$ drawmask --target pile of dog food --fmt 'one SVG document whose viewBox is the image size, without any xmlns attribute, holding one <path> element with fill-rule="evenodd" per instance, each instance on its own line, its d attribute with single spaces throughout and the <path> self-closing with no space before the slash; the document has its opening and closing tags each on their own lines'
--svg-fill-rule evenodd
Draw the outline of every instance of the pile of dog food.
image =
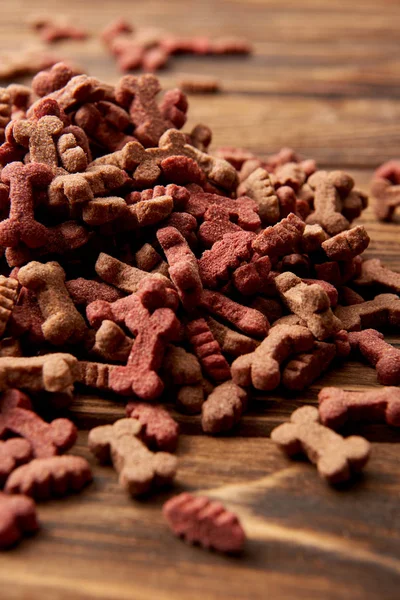
<svg viewBox="0 0 400 600">
<path fill-rule="evenodd" d="M 273 391 L 280 386 L 293 391 L 304 390 L 325 371 L 352 356 L 362 355 L 376 370 L 378 380 L 384 387 L 360 393 L 325 387 L 319 394 L 319 408 L 307 406 L 295 410 L 290 421 L 276 428 L 270 437 L 290 455 L 305 452 L 321 474 L 332 485 L 346 480 L 366 465 L 371 445 L 359 436 L 344 438 L 337 432 L 344 423 L 368 418 L 400 426 L 400 351 L 385 342 L 381 330 L 400 326 L 400 277 L 376 260 L 361 259 L 370 239 L 363 225 L 351 226 L 367 204 L 367 198 L 344 171 L 320 171 L 313 160 L 302 160 L 288 148 L 263 160 L 238 148 L 222 148 L 210 155 L 211 130 L 201 124 L 183 133 L 188 105 L 184 92 L 170 89 L 159 100 L 160 84 L 154 75 L 126 75 L 113 87 L 59 63 L 35 76 L 31 87 L 14 84 L 0 90 L 0 240 L 2 273 L 0 280 L 0 478 L 0 546 L 7 547 L 38 527 L 35 502 L 80 491 L 94 477 L 87 460 L 69 453 L 77 438 L 76 426 L 66 417 L 47 422 L 40 415 L 40 404 L 66 408 L 78 388 L 127 397 L 126 418 L 90 430 L 88 448 L 101 463 L 111 462 L 128 494 L 135 498 L 172 483 L 179 467 L 175 452 L 179 434 L 177 424 L 161 403 L 166 399 L 184 413 L 198 415 L 206 435 L 229 432 L 239 421 L 254 393 Z M 226 552 L 241 550 L 245 536 L 237 517 L 219 503 L 186 493 L 171 498 L 163 508 L 171 530 L 191 541 Z M 396 180 L 393 166 L 376 174 L 380 206 L 395 207 Z"/>
</svg>

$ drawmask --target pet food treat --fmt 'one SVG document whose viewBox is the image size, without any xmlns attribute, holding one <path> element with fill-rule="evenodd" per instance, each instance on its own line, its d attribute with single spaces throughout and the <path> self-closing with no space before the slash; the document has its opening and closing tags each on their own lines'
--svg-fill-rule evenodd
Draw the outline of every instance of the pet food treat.
<svg viewBox="0 0 400 600">
<path fill-rule="evenodd" d="M 308 254 L 316 251 L 320 249 L 322 245 L 328 238 L 328 236 L 321 226 L 317 224 L 311 225 L 307 224 L 304 229 L 301 242 L 301 248 L 303 252 Z"/>
<path fill-rule="evenodd" d="M 326 387 L 321 389 L 318 396 L 319 404 L 319 416 L 321 421 L 324 425 L 333 429 L 338 429 L 348 422 L 369 421 L 378 422 L 376 421 L 385 422 L 389 425 L 397 427 L 400 426 L 400 391 L 398 387 L 388 387 L 380 388 L 358 392 L 356 391 L 346 391 L 342 389 L 333 387 Z"/>
<path fill-rule="evenodd" d="M 157 308 L 151 313 L 142 303 L 138 296 L 135 302 L 130 309 L 125 318 L 125 323 L 129 330 L 136 336 L 126 365 L 122 367 L 115 367 L 110 374 L 109 381 L 111 389 L 117 393 L 127 395 L 134 393 L 142 399 L 151 400 L 156 398 L 162 393 L 164 386 L 162 379 L 158 376 L 157 371 L 161 366 L 166 344 L 180 338 L 180 323 L 171 309 L 167 308 Z"/>
<path fill-rule="evenodd" d="M 228 321 L 247 335 L 262 339 L 268 333 L 269 327 L 269 323 L 267 319 L 263 314 L 256 310 L 242 305 L 232 300 L 226 296 L 218 292 L 208 290 L 204 290 L 202 296 L 200 305 L 212 313 Z"/>
<path fill-rule="evenodd" d="M 32 499 L 22 495 L 10 495 L 0 492 L 0 549 L 4 549 L 13 545 L 17 542 L 26 534 L 31 534 L 39 529 L 39 525 L 36 514 L 36 506 Z"/>
<path fill-rule="evenodd" d="M 336 348 L 334 344 L 322 342 L 315 342 L 314 347 L 308 352 L 295 355 L 284 367 L 282 374 L 282 385 L 288 389 L 300 391 L 309 387 L 315 379 L 317 379 L 329 366 L 335 357 L 336 353 Z"/>
<path fill-rule="evenodd" d="M 381 327 L 388 328 L 398 328 L 400 325 L 400 300 L 398 296 L 394 294 L 380 294 L 372 300 L 363 303 L 346 306 L 338 306 L 335 310 L 336 317 L 341 321 L 343 328 L 348 331 L 359 331 L 362 329 Z"/>
<path fill-rule="evenodd" d="M 394 292 L 400 295 L 400 273 L 391 270 L 383 265 L 380 259 L 369 259 L 361 262 L 361 274 L 354 281 L 355 285 L 366 286 L 373 286 L 375 285 Z"/>
<path fill-rule="evenodd" d="M 391 160 L 381 165 L 375 172 L 371 184 L 371 193 L 375 200 L 374 208 L 377 219 L 381 221 L 391 221 L 396 209 L 400 204 L 400 164 L 398 160 Z"/>
<path fill-rule="evenodd" d="M 330 306 L 333 308 L 337 306 L 338 302 L 338 292 L 336 288 L 330 283 L 323 280 L 315 279 L 311 279 L 303 278 L 302 281 L 308 285 L 316 284 L 320 286 L 326 293 L 328 297 L 330 302 Z"/>
<path fill-rule="evenodd" d="M 250 174 L 248 178 L 239 185 L 237 192 L 238 196 L 247 196 L 253 199 L 257 204 L 261 221 L 264 225 L 269 224 L 273 225 L 279 221 L 280 217 L 280 204 L 268 172 L 264 169 L 258 168 Z"/>
<path fill-rule="evenodd" d="M 232 271 L 238 267 L 242 261 L 250 259 L 251 253 L 251 243 L 254 236 L 252 233 L 241 230 L 237 232 L 225 234 L 222 239 L 214 244 L 211 249 L 205 251 L 199 261 L 199 272 L 204 285 L 210 288 L 215 288 L 223 283 L 227 282 Z"/>
<path fill-rule="evenodd" d="M 75 426 L 69 419 L 56 419 L 49 424 L 45 422 L 33 411 L 31 402 L 25 394 L 16 389 L 9 389 L 0 396 L 0 437 L 4 437 L 8 433 L 16 434 L 26 439 L 30 443 L 34 456 L 38 458 L 43 458 L 60 454 L 68 450 L 75 444 L 77 436 L 77 431 Z"/>
<path fill-rule="evenodd" d="M 282 312 L 283 308 L 280 301 L 269 298 L 265 298 L 261 296 L 257 296 L 251 303 L 251 307 L 254 308 L 263 314 L 268 318 L 269 322 L 273 323 L 282 317 Z M 273 283 L 273 291 L 276 295 L 276 289 Z"/>
<path fill-rule="evenodd" d="M 29 461 L 32 457 L 32 447 L 28 439 L 14 438 L 4 441 L 0 441 L 0 486 L 2 487 L 10 473 L 18 466 Z"/>
<path fill-rule="evenodd" d="M 229 511 L 220 503 L 201 496 L 195 496 L 186 492 L 172 498 L 163 505 L 163 514 L 167 521 L 169 526 L 175 535 L 182 537 L 190 544 L 199 544 L 207 549 L 211 548 L 221 552 L 231 553 L 240 552 L 243 548 L 245 541 L 245 534 L 238 518 L 235 514 Z"/>
<path fill-rule="evenodd" d="M 318 409 L 311 406 L 303 406 L 292 413 L 290 423 L 285 423 L 272 430 L 271 439 L 276 443 L 290 456 L 303 452 L 308 456 L 309 460 L 315 464 L 321 477 L 334 484 L 349 480 L 354 472 L 361 471 L 369 459 L 370 451 L 370 443 L 360 436 L 351 436 L 345 439 L 330 429 L 319 423 Z"/>
<path fill-rule="evenodd" d="M 69 65 L 63 62 L 59 62 L 54 65 L 47 71 L 42 71 L 35 76 L 32 81 L 32 91 L 39 97 L 44 97 L 59 89 L 63 88 L 68 82 L 73 77 L 79 74 L 76 70 Z"/>
<path fill-rule="evenodd" d="M 68 393 L 72 391 L 74 382 L 77 375 L 77 359 L 70 354 L 62 353 L 56 353 L 33 357 L 4 357 L 0 358 L 0 391 L 16 387 L 30 391 L 37 391 L 44 390 L 50 392 Z"/>
<path fill-rule="evenodd" d="M 212 334 L 217 342 L 220 346 L 222 352 L 235 357 L 254 351 L 259 344 L 259 342 L 251 338 L 233 330 L 210 317 L 206 317 L 207 324 Z"/>
<path fill-rule="evenodd" d="M 205 319 L 200 318 L 191 321 L 187 324 L 186 329 L 187 335 L 190 343 L 193 347 L 194 351 L 200 362 L 207 376 L 216 381 L 223 381 L 230 378 L 230 368 L 226 360 L 222 354 L 219 343 L 215 339 Z"/>
<path fill-rule="evenodd" d="M 0 79 L 8 79 L 25 75 L 34 75 L 40 71 L 46 69 L 59 62 L 60 58 L 49 52 L 41 45 L 29 46 L 31 47 L 20 48 L 16 51 L 12 52 L 2 53 L 0 63 Z"/>
<path fill-rule="evenodd" d="M 3 336 L 8 322 L 18 298 L 18 282 L 15 278 L 0 276 L 0 338 Z"/>
<path fill-rule="evenodd" d="M 213 94 L 218 93 L 221 89 L 221 85 L 219 80 L 215 78 L 186 78 L 179 81 L 179 87 L 185 92 L 189 94 Z"/>
<path fill-rule="evenodd" d="M 151 275 L 147 272 L 122 262 L 115 258 L 104 253 L 100 253 L 95 265 L 96 272 L 105 282 L 115 286 L 116 287 L 127 293 L 137 292 L 140 282 Z"/>
<path fill-rule="evenodd" d="M 307 285 L 300 280 L 297 276 L 292 273 L 287 272 L 280 275 L 274 280 L 282 299 L 291 311 L 296 314 L 307 323 L 307 326 L 313 334 L 319 340 L 323 340 L 335 333 L 343 328 L 338 318 L 332 313 L 328 296 L 320 286 L 316 284 Z"/>
<path fill-rule="evenodd" d="M 96 300 L 103 300 L 111 303 L 123 297 L 123 293 L 111 286 L 104 283 L 79 277 L 79 278 L 65 282 L 65 286 L 71 298 L 75 305 L 82 305 L 86 306 Z"/>
<path fill-rule="evenodd" d="M 344 231 L 325 241 L 321 245 L 329 259 L 337 261 L 346 261 L 351 259 L 360 254 L 368 247 L 370 239 L 364 226 L 360 225 L 349 230 Z"/>
<path fill-rule="evenodd" d="M 38 32 L 38 34 L 42 40 L 47 43 L 52 43 L 58 41 L 67 39 L 76 40 L 83 40 L 87 38 L 88 34 L 84 29 L 76 27 L 71 20 L 61 15 L 57 17 L 47 17 L 49 16 L 36 17 L 31 20 L 31 27 Z"/>
<path fill-rule="evenodd" d="M 247 395 L 246 391 L 237 385 L 231 379 L 217 386 L 206 399 L 202 406 L 202 415 L 201 422 L 203 431 L 212 434 L 229 431 L 232 427 L 238 423 L 247 405 Z"/>
<path fill-rule="evenodd" d="M 162 451 L 169 452 L 174 452 L 178 443 L 179 427 L 177 423 L 169 414 L 162 405 L 154 405 L 136 402 L 129 402 L 126 407 L 126 416 L 138 420 L 142 427 L 140 434 L 141 439 L 151 448 Z"/>
<path fill-rule="evenodd" d="M 38 458 L 25 465 L 19 467 L 11 473 L 6 483 L 5 489 L 6 493 L 11 494 L 15 493 L 30 496 L 40 501 L 46 500 L 52 497 L 58 497 L 65 496 L 71 493 L 79 492 L 85 485 L 92 481 L 92 474 L 90 466 L 87 460 L 81 457 L 69 455 L 63 456 L 55 456 L 47 458 Z"/>
<path fill-rule="evenodd" d="M 301 241 L 305 226 L 304 222 L 297 216 L 292 213 L 275 225 L 262 230 L 257 236 L 252 243 L 253 250 L 261 255 L 268 255 L 269 259 L 281 257 L 295 252 Z"/>
<path fill-rule="evenodd" d="M 313 348 L 314 338 L 308 328 L 296 325 L 274 325 L 267 336 L 254 352 L 243 355 L 235 359 L 231 366 L 232 379 L 238 386 L 247 387 L 252 385 L 259 390 L 273 390 L 278 386 L 281 380 L 280 364 L 292 354 L 307 352 Z"/>
<path fill-rule="evenodd" d="M 400 384 L 400 350 L 392 346 L 383 340 L 383 335 L 374 329 L 366 329 L 359 332 L 353 332 L 349 333 L 349 341 L 352 349 L 358 349 L 361 353 L 376 369 L 378 381 L 381 385 L 394 386 Z"/>
<path fill-rule="evenodd" d="M 30 248 L 36 248 L 44 245 L 47 239 L 47 227 L 35 220 L 34 215 L 34 203 L 33 186 L 45 188 L 51 181 L 54 175 L 48 165 L 37 163 L 32 163 L 25 165 L 19 162 L 11 162 L 4 167 L 1 172 L 1 181 L 10 187 L 10 205 L 9 218 L 0 222 L 0 245 L 4 247 L 14 247 L 22 242 Z"/>
<path fill-rule="evenodd" d="M 169 266 L 169 274 L 177 289 L 181 301 L 184 307 L 189 311 L 195 308 L 199 304 L 203 289 L 196 258 L 187 243 L 185 239 L 175 227 L 165 227 L 158 230 L 157 234 L 157 238 L 166 256 Z"/>
<path fill-rule="evenodd" d="M 222 205 L 216 204 L 211 204 L 204 213 L 204 221 L 200 226 L 198 230 L 198 237 L 205 248 L 210 248 L 220 240 L 224 235 L 242 231 L 241 227 L 230 220 L 230 214 L 229 209 Z M 196 222 L 195 228 L 197 228 L 197 224 Z"/>
<path fill-rule="evenodd" d="M 118 419 L 113 425 L 98 426 L 90 431 L 88 441 L 89 448 L 101 463 L 106 463 L 111 459 L 115 469 L 119 474 L 119 483 L 133 496 L 138 496 L 171 483 L 175 476 L 177 467 L 177 458 L 171 454 L 164 452 L 151 452 L 139 438 L 142 426 L 135 418 Z"/>
<path fill-rule="evenodd" d="M 194 354 L 187 352 L 184 348 L 171 344 L 167 346 L 162 367 L 164 379 L 169 380 L 175 385 L 182 386 L 197 384 L 202 380 L 202 376 L 200 364 L 197 358 Z"/>
<path fill-rule="evenodd" d="M 51 262 L 44 264 L 33 261 L 21 268 L 18 273 L 18 279 L 22 285 L 35 292 L 44 320 L 42 327 L 44 338 L 51 343 L 55 345 L 78 342 L 83 338 L 88 328 L 83 318 L 77 310 L 65 286 L 65 272 L 57 262 Z"/>
<path fill-rule="evenodd" d="M 76 379 L 76 382 L 91 388 L 97 389 L 103 391 L 111 391 L 109 383 L 109 377 L 111 372 L 114 367 L 112 365 L 86 361 L 79 361 L 77 369 L 78 371 Z"/>
<path fill-rule="evenodd" d="M 308 179 L 308 183 L 314 192 L 314 211 L 306 219 L 307 224 L 319 224 L 328 234 L 333 236 L 349 228 L 349 222 L 341 213 L 342 206 L 341 197 L 345 196 L 352 190 L 354 183 L 350 176 L 340 171 L 327 172 L 325 171 L 317 171 Z"/>
<path fill-rule="evenodd" d="M 271 262 L 267 255 L 256 259 L 253 258 L 251 263 L 244 264 L 235 270 L 232 275 L 232 282 L 235 288 L 244 296 L 252 296 L 258 293 L 267 292 L 269 288 L 270 282 L 269 274 L 271 269 Z"/>
<path fill-rule="evenodd" d="M 117 324 L 112 321 L 104 320 L 95 335 L 95 343 L 92 348 L 91 352 L 101 357 L 103 360 L 115 362 L 126 362 L 132 349 L 133 340 L 127 336 L 121 328 Z"/>
</svg>

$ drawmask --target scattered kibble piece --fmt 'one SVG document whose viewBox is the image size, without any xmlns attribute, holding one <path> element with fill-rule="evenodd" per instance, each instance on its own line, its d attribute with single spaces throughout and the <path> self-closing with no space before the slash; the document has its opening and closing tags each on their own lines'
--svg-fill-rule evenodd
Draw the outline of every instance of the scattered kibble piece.
<svg viewBox="0 0 400 600">
<path fill-rule="evenodd" d="M 36 514 L 36 506 L 32 499 L 20 494 L 16 495 L 11 495 L 0 492 L 0 549 L 8 548 L 16 543 L 26 534 L 31 534 L 35 532 L 39 529 L 39 525 Z"/>
</svg>

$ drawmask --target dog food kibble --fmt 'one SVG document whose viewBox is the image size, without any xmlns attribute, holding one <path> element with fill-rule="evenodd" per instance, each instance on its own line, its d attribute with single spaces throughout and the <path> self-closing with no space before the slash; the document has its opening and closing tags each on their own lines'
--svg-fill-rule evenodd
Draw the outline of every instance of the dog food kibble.
<svg viewBox="0 0 400 600">
<path fill-rule="evenodd" d="M 165 485 L 173 485 L 177 469 L 178 423 L 169 413 L 171 406 L 195 419 L 208 434 L 231 435 L 258 391 L 305 390 L 327 369 L 361 355 L 376 368 L 378 381 L 388 387 L 400 384 L 400 351 L 386 342 L 379 330 L 400 328 L 400 276 L 377 259 L 362 260 L 370 239 L 364 225 L 351 226 L 368 202 L 346 173 L 321 171 L 312 160 L 302 160 L 289 148 L 263 159 L 238 148 L 222 148 L 210 154 L 211 130 L 203 124 L 183 132 L 189 103 L 183 90 L 171 90 L 159 98 L 160 84 L 155 75 L 126 75 L 113 87 L 60 62 L 35 76 L 31 88 L 14 84 L 0 89 L 0 312 L 0 481 L 0 547 L 6 547 L 37 528 L 34 502 L 22 494 L 41 500 L 81 490 L 93 477 L 86 459 L 65 453 L 76 443 L 77 427 L 67 418 L 44 419 L 39 414 L 46 403 L 53 409 L 71 400 L 74 387 L 127 397 L 126 418 L 90 430 L 88 446 L 100 463 L 112 462 L 121 484 L 133 497 L 147 495 Z M 364 419 L 400 426 L 400 402 L 395 386 L 359 392 L 324 387 L 319 396 L 319 409 L 308 405 L 295 410 L 289 422 L 275 428 L 270 437 L 290 455 L 304 451 L 324 479 L 336 484 L 366 466 L 370 445 L 361 437 L 342 437 L 332 429 Z M 141 65 L 156 70 L 175 52 L 210 54 L 248 52 L 250 47 L 238 39 L 179 38 L 159 31 L 135 30 L 121 20 L 109 26 L 101 37 L 123 70 Z M 210 499 L 185 493 L 168 500 L 162 509 L 172 531 L 189 541 L 225 552 L 240 551 L 246 536 L 236 516 Z M 389 220 L 399 203 L 399 165 L 391 163 L 378 169 L 373 184 L 379 218 Z M 36 23 L 39 32 L 47 41 L 84 35 L 74 27 L 44 19 Z M 186 486 L 184 468 L 178 485 Z"/>
</svg>

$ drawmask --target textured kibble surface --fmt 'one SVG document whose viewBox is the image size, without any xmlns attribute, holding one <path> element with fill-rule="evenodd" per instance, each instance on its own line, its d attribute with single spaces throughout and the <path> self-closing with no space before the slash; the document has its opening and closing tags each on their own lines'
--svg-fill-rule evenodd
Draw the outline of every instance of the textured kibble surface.
<svg viewBox="0 0 400 600">
<path fill-rule="evenodd" d="M 388 58 L 396 7 L 364 7 L 355 19 L 355 5 L 292 7 L 271 4 L 267 19 L 263 0 L 245 5 L 229 0 L 212 4 L 187 6 L 151 1 L 104 29 L 107 9 L 97 10 L 90 22 L 73 0 L 73 17 L 56 19 L 52 11 L 28 21 L 48 52 L 80 57 L 80 65 L 62 62 L 20 83 L 4 82 L 0 95 L 0 484 L 8 499 L 0 504 L 0 540 L 10 547 L 0 562 L 0 578 L 4 597 L 110 597 L 220 598 L 307 597 L 396 597 L 398 587 L 397 476 L 399 354 L 399 265 L 396 257 L 398 176 L 395 108 L 388 96 L 396 81 L 394 61 Z M 206 98 L 174 87 L 178 81 L 194 81 L 198 71 L 221 83 L 221 92 Z M 21 514 L 30 516 L 35 503 L 42 529 L 29 540 L 30 528 L 8 498 L 31 496 Z M 17 49 L 18 41 L 8 33 L 0 42 Z M 383 163 L 372 178 L 370 207 L 366 193 L 372 169 Z M 33 7 L 21 8 L 19 32 Z M 20 63 L 4 62 L 5 68 L 23 68 L 23 46 Z M 374 42 L 365 36 L 364 23 L 374 30 Z M 119 0 L 108 16 L 118 18 Z M 13 9 L 6 6 L 0 24 Z"/>
</svg>

